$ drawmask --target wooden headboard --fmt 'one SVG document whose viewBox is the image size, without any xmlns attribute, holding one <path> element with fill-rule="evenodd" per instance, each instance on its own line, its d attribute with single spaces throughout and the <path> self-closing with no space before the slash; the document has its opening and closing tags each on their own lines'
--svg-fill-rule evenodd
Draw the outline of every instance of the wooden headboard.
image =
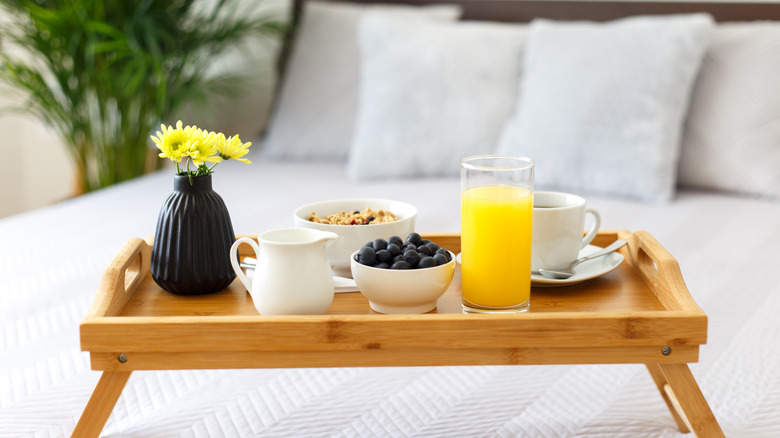
<svg viewBox="0 0 780 438">
<path fill-rule="evenodd" d="M 635 15 L 650 15 L 704 12 L 708 12 L 718 21 L 780 20 L 780 3 L 702 2 L 653 2 L 619 1 L 563 1 L 549 0 L 545 1 L 533 0 L 529 1 L 521 0 L 345 0 L 363 3 L 393 3 L 418 5 L 440 3 L 461 5 L 463 9 L 463 20 L 482 20 L 512 22 L 527 22 L 535 18 L 543 18 L 563 20 L 581 20 L 604 21 Z M 294 13 L 296 18 L 304 0 L 294 0 Z"/>
</svg>

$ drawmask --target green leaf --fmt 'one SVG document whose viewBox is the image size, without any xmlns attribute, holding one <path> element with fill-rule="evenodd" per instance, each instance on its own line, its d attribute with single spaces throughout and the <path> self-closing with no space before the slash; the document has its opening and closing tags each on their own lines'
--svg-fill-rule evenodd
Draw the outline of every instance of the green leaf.
<svg viewBox="0 0 780 438">
<path fill-rule="evenodd" d="M 23 97 L 9 100 L 15 104 L 12 109 L 29 111 L 48 124 L 65 140 L 88 191 L 150 170 L 146 165 L 150 133 L 184 104 L 208 105 L 210 94 L 228 100 L 242 92 L 242 79 L 246 72 L 212 78 L 206 76 L 207 68 L 216 55 L 260 35 L 281 35 L 283 26 L 264 17 L 252 17 L 239 9 L 235 0 L 218 0 L 209 4 L 209 9 L 197 14 L 194 0 L 157 1 L 151 0 L 5 0 L 4 5 L 10 15 L 9 20 L 0 26 L 1 62 L 0 83 Z M 5 44 L 15 44 L 28 52 L 18 59 L 5 50 Z M 250 2 L 253 7 L 260 7 L 262 0 Z"/>
<path fill-rule="evenodd" d="M 90 21 L 86 24 L 85 28 L 87 31 L 107 36 L 118 40 L 122 40 L 125 38 L 125 34 L 115 27 L 107 23 L 103 22 L 94 21 Z"/>
</svg>

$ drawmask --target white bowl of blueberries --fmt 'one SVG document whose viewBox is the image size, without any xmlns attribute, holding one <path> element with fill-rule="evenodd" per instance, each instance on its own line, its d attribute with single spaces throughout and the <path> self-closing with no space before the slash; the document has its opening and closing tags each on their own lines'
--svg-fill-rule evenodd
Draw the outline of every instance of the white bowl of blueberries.
<svg viewBox="0 0 780 438">
<path fill-rule="evenodd" d="M 403 239 L 395 235 L 387 239 L 380 238 L 366 243 L 351 255 L 351 265 L 352 275 L 359 290 L 369 300 L 370 308 L 377 312 L 387 314 L 415 314 L 428 312 L 436 308 L 438 300 L 450 286 L 455 270 L 455 257 L 453 253 L 435 243 L 421 237 L 418 233 L 412 232 Z"/>
</svg>

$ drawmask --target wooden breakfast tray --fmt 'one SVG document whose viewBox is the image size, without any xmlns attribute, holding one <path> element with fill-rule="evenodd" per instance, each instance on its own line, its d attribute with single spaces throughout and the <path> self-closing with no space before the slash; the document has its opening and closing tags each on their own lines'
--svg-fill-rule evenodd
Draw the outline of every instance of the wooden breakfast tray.
<svg viewBox="0 0 780 438">
<path fill-rule="evenodd" d="M 237 279 L 225 290 L 215 294 L 186 297 L 166 293 L 155 284 L 149 272 L 151 243 L 138 238 L 128 241 L 104 273 L 94 302 L 81 325 L 81 349 L 90 352 L 92 368 L 104 372 L 74 431 L 74 436 L 98 436 L 133 370 L 321 367 L 634 363 L 645 364 L 681 431 L 709 437 L 724 436 L 686 363 L 698 361 L 699 346 L 706 342 L 707 318 L 688 293 L 676 260 L 647 232 L 601 231 L 592 243 L 603 247 L 620 237 L 629 243 L 620 250 L 626 261 L 609 274 L 575 285 L 558 288 L 532 288 L 530 312 L 521 314 L 464 314 L 461 309 L 460 273 L 458 268 L 451 286 L 439 300 L 437 310 L 423 315 L 383 315 L 372 311 L 362 293 L 338 293 L 327 315 L 293 316 L 259 316 L 246 290 Z M 460 234 L 430 234 L 423 236 L 456 253 L 460 251 Z"/>
</svg>

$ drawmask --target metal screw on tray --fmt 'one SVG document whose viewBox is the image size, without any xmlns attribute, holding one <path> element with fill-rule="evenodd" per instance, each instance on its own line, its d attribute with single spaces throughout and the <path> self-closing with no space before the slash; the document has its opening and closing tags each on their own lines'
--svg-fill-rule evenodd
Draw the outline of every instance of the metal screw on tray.
<svg viewBox="0 0 780 438">
<path fill-rule="evenodd" d="M 127 362 L 127 358 L 126 354 L 122 353 L 123 354 L 119 354 L 117 358 L 120 363 L 125 363 Z"/>
<path fill-rule="evenodd" d="M 662 354 L 666 356 L 668 356 L 670 353 L 671 355 L 671 348 L 668 346 L 664 346 L 662 349 Z"/>
</svg>

